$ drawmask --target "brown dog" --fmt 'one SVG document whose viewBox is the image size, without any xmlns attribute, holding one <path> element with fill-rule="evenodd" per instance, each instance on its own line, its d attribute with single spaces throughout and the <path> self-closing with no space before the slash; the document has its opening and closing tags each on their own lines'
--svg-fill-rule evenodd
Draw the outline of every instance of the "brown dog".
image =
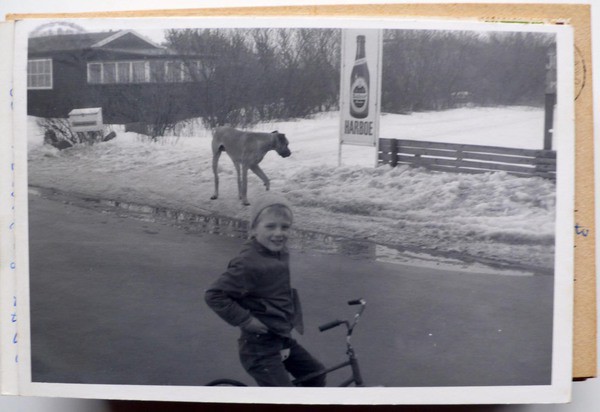
<svg viewBox="0 0 600 412">
<path fill-rule="evenodd" d="M 269 180 L 260 167 L 259 164 L 269 150 L 274 150 L 281 156 L 285 158 L 292 154 L 288 147 L 289 143 L 285 135 L 275 131 L 270 133 L 247 132 L 228 127 L 219 127 L 214 129 L 212 143 L 214 180 L 215 184 L 215 190 L 211 199 L 217 199 L 219 186 L 218 169 L 218 162 L 222 151 L 225 151 L 233 161 L 237 174 L 238 189 L 239 197 L 244 205 L 249 205 L 247 197 L 247 181 L 248 169 L 252 170 L 263 182 L 268 191 L 270 187 Z"/>
</svg>

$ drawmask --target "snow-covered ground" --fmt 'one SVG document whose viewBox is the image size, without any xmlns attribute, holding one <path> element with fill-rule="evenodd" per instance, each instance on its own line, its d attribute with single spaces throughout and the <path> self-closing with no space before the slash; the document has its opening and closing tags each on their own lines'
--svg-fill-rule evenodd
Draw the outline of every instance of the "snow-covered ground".
<svg viewBox="0 0 600 412">
<path fill-rule="evenodd" d="M 493 261 L 522 264 L 549 270 L 553 267 L 554 243 L 555 187 L 553 182 L 539 178 L 519 178 L 504 173 L 468 174 L 437 173 L 405 166 L 375 168 L 375 149 L 356 146 L 343 146 L 342 165 L 338 167 L 338 113 L 324 113 L 313 118 L 257 125 L 255 130 L 264 131 L 278 130 L 288 136 L 292 156 L 284 159 L 271 151 L 260 165 L 270 179 L 272 190 L 285 193 L 295 207 L 296 225 L 302 229 L 405 248 L 411 251 L 434 251 L 468 260 Z M 213 190 L 213 176 L 211 168 L 210 133 L 196 122 L 185 126 L 181 137 L 170 136 L 159 143 L 149 143 L 136 133 L 126 133 L 116 127 L 117 138 L 110 142 L 60 151 L 42 144 L 42 134 L 31 117 L 28 124 L 29 184 L 95 198 L 110 199 L 206 214 L 215 214 L 246 220 L 249 210 L 238 201 L 235 170 L 225 154 L 220 161 L 220 198 L 210 201 Z M 468 108 L 408 115 L 383 115 L 381 121 L 381 136 L 410 139 L 541 149 L 543 141 L 543 110 L 523 107 L 502 108 Z M 249 201 L 264 189 L 259 179 L 250 172 L 249 179 Z"/>
</svg>

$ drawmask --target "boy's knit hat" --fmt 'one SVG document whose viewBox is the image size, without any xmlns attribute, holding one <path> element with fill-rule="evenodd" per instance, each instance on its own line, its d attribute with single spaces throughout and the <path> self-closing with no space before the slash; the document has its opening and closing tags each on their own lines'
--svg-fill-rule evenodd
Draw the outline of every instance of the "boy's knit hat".
<svg viewBox="0 0 600 412">
<path fill-rule="evenodd" d="M 263 195 L 252 202 L 252 206 L 250 212 L 250 228 L 254 227 L 256 220 L 262 211 L 267 208 L 271 206 L 277 205 L 281 205 L 285 207 L 290 210 L 290 213 L 292 213 L 291 203 L 282 195 L 271 192 L 268 192 Z"/>
</svg>

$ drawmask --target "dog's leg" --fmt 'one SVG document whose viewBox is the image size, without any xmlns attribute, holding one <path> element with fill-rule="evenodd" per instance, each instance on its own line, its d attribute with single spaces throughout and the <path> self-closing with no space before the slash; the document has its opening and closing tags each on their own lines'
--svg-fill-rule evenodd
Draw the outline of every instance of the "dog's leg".
<svg viewBox="0 0 600 412">
<path fill-rule="evenodd" d="M 241 201 L 242 197 L 242 179 L 240 167 L 241 167 L 239 162 L 233 161 L 235 169 L 236 169 L 237 185 L 238 189 L 238 197 Z"/>
<path fill-rule="evenodd" d="M 212 201 L 213 200 L 218 198 L 219 185 L 218 170 L 218 162 L 222 151 L 217 148 L 216 151 L 213 147 L 213 160 L 212 165 L 214 176 L 214 193 L 211 197 Z"/>
<path fill-rule="evenodd" d="M 248 175 L 248 168 L 245 164 L 241 166 L 242 171 L 241 190 L 242 195 L 241 200 L 242 200 L 242 204 L 246 206 L 250 204 L 247 198 Z"/>
<path fill-rule="evenodd" d="M 262 181 L 267 191 L 270 189 L 270 182 L 267 176 L 266 175 L 259 166 L 260 165 L 255 165 L 250 168 Z"/>
</svg>

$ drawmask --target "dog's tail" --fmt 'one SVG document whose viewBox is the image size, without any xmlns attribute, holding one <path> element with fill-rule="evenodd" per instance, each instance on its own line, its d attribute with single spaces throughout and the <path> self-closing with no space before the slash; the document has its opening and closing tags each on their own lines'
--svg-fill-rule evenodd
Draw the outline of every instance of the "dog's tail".
<svg viewBox="0 0 600 412">
<path fill-rule="evenodd" d="M 220 154 L 222 152 L 226 151 L 225 147 L 222 142 L 222 138 L 221 140 L 220 135 L 222 132 L 221 127 L 217 127 L 212 130 L 212 137 L 213 135 L 212 144 L 212 150 L 214 155 Z"/>
</svg>

